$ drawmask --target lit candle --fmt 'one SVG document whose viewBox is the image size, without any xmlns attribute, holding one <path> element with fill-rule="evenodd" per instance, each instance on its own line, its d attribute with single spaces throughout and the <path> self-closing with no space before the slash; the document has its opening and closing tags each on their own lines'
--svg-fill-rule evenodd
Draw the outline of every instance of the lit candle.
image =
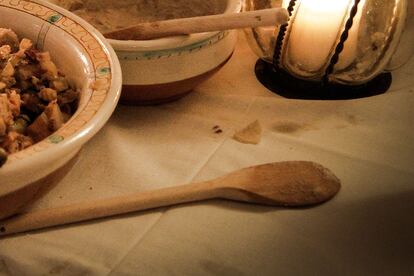
<svg viewBox="0 0 414 276">
<path fill-rule="evenodd" d="M 285 64 L 292 73 L 299 73 L 302 75 L 310 77 L 320 77 L 324 72 L 328 60 L 334 51 L 340 36 L 344 28 L 345 22 L 354 3 L 354 0 L 302 0 L 297 2 L 297 10 L 290 33 L 289 41 L 286 49 L 287 59 Z M 361 17 L 361 7 L 365 4 L 361 2 L 359 6 L 359 11 L 354 20 L 353 26 L 346 42 L 346 46 L 340 56 L 340 59 L 335 68 L 340 69 L 345 68 L 355 60 L 357 47 L 359 22 Z M 289 1 L 285 0 L 285 6 Z"/>
</svg>

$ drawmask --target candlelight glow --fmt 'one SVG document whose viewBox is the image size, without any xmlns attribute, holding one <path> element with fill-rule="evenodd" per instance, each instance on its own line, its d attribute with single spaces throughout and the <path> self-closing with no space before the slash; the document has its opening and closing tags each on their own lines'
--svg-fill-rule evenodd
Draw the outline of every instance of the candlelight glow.
<svg viewBox="0 0 414 276">
<path fill-rule="evenodd" d="M 305 74 L 312 75 L 316 72 L 323 74 L 324 69 L 334 50 L 354 2 L 350 0 L 302 0 L 297 2 L 296 14 L 292 23 L 290 34 L 289 42 L 287 46 L 288 67 L 294 72 L 298 70 Z M 354 19 L 354 23 L 349 35 L 345 48 L 337 65 L 337 68 L 344 68 L 350 64 L 356 58 L 356 49 L 359 25 L 361 15 L 360 8 L 358 14 Z M 361 7 L 365 4 L 361 1 L 360 6 Z M 290 2 L 285 0 L 284 5 Z"/>
<path fill-rule="evenodd" d="M 291 89 L 288 82 L 282 84 L 283 74 L 296 79 L 322 84 L 326 83 L 355 86 L 368 84 L 382 86 L 389 78 L 388 71 L 406 63 L 410 56 L 414 55 L 414 30 L 413 25 L 414 19 L 414 0 L 311 0 L 245 0 L 244 10 L 249 11 L 277 4 L 291 11 L 289 23 L 283 26 L 277 26 L 272 30 L 261 28 L 254 28 L 246 31 L 249 44 L 262 60 L 266 61 L 277 74 L 272 74 L 275 78 L 273 87 L 283 87 L 287 92 Z M 269 78 L 267 76 L 262 79 L 263 84 L 268 85 Z"/>
</svg>

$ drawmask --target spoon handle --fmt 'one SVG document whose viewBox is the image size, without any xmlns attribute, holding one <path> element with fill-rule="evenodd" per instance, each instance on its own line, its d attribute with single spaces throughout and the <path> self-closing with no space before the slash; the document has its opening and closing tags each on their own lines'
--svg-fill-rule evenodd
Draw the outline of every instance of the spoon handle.
<svg viewBox="0 0 414 276">
<path fill-rule="evenodd" d="M 142 40 L 151 39 L 169 36 L 196 33 L 234 29 L 263 26 L 275 26 L 285 24 L 288 19 L 288 14 L 285 8 L 275 8 L 237 13 L 232 13 L 204 16 L 167 20 L 140 24 L 106 33 L 103 35 L 107 38 L 126 40 Z"/>
<path fill-rule="evenodd" d="M 47 209 L 21 214 L 4 221 L 0 221 L 0 236 L 2 236 L 55 226 L 101 218 L 138 211 L 146 210 L 154 208 L 214 198 L 219 196 L 219 191 L 214 184 L 214 180 L 205 182 L 195 183 L 156 190 L 133 193 L 129 195 L 91 201 L 87 201 L 66 206 Z"/>
</svg>

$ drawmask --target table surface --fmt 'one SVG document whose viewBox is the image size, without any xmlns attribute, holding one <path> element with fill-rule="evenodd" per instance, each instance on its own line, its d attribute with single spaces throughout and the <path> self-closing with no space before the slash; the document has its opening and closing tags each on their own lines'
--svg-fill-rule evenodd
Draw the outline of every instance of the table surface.
<svg viewBox="0 0 414 276">
<path fill-rule="evenodd" d="M 0 239 L 0 275 L 212 275 L 284 275 L 414 275 L 414 60 L 395 72 L 392 88 L 385 94 L 368 98 L 340 101 L 288 100 L 271 93 L 256 80 L 253 70 L 256 59 L 241 35 L 234 56 L 220 72 L 185 98 L 170 104 L 144 107 L 118 106 L 107 125 L 86 145 L 73 169 L 47 196 L 33 206 L 33 210 L 93 199 L 211 179 L 240 168 L 262 163 L 287 160 L 312 160 L 328 167 L 342 180 L 342 189 L 334 199 L 317 207 L 302 209 L 273 208 L 219 200 L 215 200 L 158 209 Z M 262 141 L 257 145 L 242 144 L 232 139 L 233 133 L 258 119 L 263 129 Z M 215 133 L 213 128 L 219 125 L 223 133 Z"/>
</svg>

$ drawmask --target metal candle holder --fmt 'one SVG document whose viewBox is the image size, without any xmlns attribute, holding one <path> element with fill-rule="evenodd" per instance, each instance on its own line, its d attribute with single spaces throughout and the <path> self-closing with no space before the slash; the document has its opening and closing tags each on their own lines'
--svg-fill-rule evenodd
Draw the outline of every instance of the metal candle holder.
<svg viewBox="0 0 414 276">
<path fill-rule="evenodd" d="M 369 80 L 362 83 L 351 84 L 343 83 L 336 81 L 330 81 L 330 77 L 333 73 L 335 67 L 338 63 L 341 53 L 343 52 L 356 16 L 358 12 L 359 6 L 363 0 L 354 0 L 347 16 L 343 29 L 325 70 L 323 77 L 319 80 L 299 78 L 285 70 L 281 65 L 281 59 L 287 31 L 292 20 L 286 24 L 279 27 L 279 31 L 275 37 L 273 56 L 271 62 L 259 59 L 255 67 L 255 72 L 258 79 L 266 88 L 284 97 L 290 98 L 307 99 L 349 99 L 365 97 L 381 94 L 386 92 L 389 88 L 392 82 L 392 77 L 390 72 L 381 73 Z M 287 9 L 291 19 L 298 1 L 299 0 L 290 0 Z M 393 33 L 396 30 L 390 27 L 391 38 L 387 38 L 387 43 L 391 44 Z M 398 20 L 398 16 L 394 15 L 390 25 L 394 26 L 399 22 L 393 22 Z M 389 45 L 385 45 L 384 52 L 388 50 Z M 398 9 L 394 9 L 394 14 L 397 10 Z"/>
</svg>

